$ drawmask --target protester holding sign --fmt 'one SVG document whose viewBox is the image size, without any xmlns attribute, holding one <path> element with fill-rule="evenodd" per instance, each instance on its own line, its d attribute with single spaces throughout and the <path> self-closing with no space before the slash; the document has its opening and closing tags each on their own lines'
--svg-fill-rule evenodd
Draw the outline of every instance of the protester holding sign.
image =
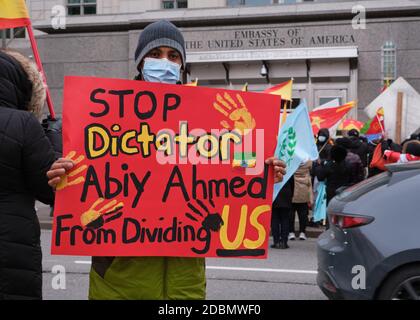
<svg viewBox="0 0 420 320">
<path fill-rule="evenodd" d="M 48 204 L 53 202 L 53 191 L 47 184 L 46 173 L 55 159 L 54 152 L 36 116 L 40 116 L 45 100 L 45 90 L 41 75 L 34 64 L 18 52 L 10 51 L 0 51 L 0 201 L 0 299 L 42 299 L 42 273 L 40 237 L 40 227 L 34 206 L 36 199 Z"/>
<path fill-rule="evenodd" d="M 181 73 L 185 68 L 185 48 L 183 36 L 174 25 L 166 21 L 158 21 L 147 26 L 141 34 L 135 57 L 139 74 L 135 79 L 148 81 L 133 85 L 133 81 L 113 80 L 67 79 L 65 85 L 65 112 L 67 99 L 77 107 L 91 105 L 99 109 L 86 113 L 84 117 L 96 120 L 78 119 L 83 130 L 78 138 L 64 134 L 65 145 L 84 146 L 86 158 L 69 149 L 71 158 L 57 160 L 48 174 L 50 184 L 59 190 L 58 199 L 75 196 L 74 190 L 79 190 L 81 204 L 68 203 L 67 211 L 71 212 L 86 202 L 87 210 L 80 216 L 79 225 L 71 227 L 65 226 L 66 221 L 75 220 L 73 215 L 65 214 L 59 201 L 55 217 L 53 253 L 78 252 L 86 254 L 97 249 L 92 260 L 89 295 L 90 299 L 205 299 L 205 255 L 265 255 L 266 251 L 262 249 L 266 233 L 257 218 L 270 209 L 265 196 L 274 179 L 268 176 L 268 166 L 263 166 L 262 175 L 244 178 L 236 175 L 232 167 L 219 164 L 215 167 L 224 177 L 216 181 L 214 170 L 203 170 L 190 159 L 200 154 L 210 154 L 206 147 L 212 140 L 215 150 L 225 154 L 227 141 L 237 138 L 229 130 L 234 128 L 242 131 L 256 127 L 256 122 L 262 124 L 264 111 L 260 110 L 252 115 L 241 95 L 226 92 L 214 94 L 216 90 L 152 84 L 147 82 L 174 84 L 180 83 Z M 242 208 L 241 217 L 247 214 L 249 206 L 253 206 L 249 224 L 254 227 L 254 239 L 245 238 L 247 221 L 241 218 L 235 241 L 230 241 L 228 229 L 229 204 L 221 206 L 219 198 L 250 200 Z M 208 126 L 220 125 L 224 128 L 218 140 L 206 132 L 194 137 L 188 128 L 204 124 Z M 179 165 L 156 163 L 159 154 L 165 161 L 175 154 L 169 141 L 174 141 L 184 162 Z M 265 163 L 274 166 L 275 181 L 280 181 L 285 171 L 283 162 L 270 158 Z M 274 151 L 278 121 L 274 119 L 264 123 L 273 139 L 267 145 Z M 78 96 L 89 98 L 77 103 L 78 98 L 66 92 L 66 88 L 72 88 L 84 82 Z M 262 99 L 270 102 L 275 112 L 278 98 L 269 96 Z M 119 104 L 119 108 L 111 108 L 105 97 L 110 97 Z M 151 107 L 147 113 L 139 108 L 146 100 Z M 113 225 L 126 232 L 117 234 L 114 229 L 103 227 Z M 259 95 L 254 94 L 252 105 L 256 106 Z M 196 90 L 187 96 L 183 93 L 187 90 Z M 173 131 L 179 121 L 179 133 Z M 107 235 L 111 243 L 102 243 Z M 121 234 L 123 242 L 114 241 Z M 84 160 L 97 164 L 84 165 Z M 103 89 L 111 86 L 119 89 L 109 90 Z M 179 215 L 168 219 L 174 211 Z M 125 257 L 109 257 L 113 253 Z M 71 122 L 64 115 L 64 124 Z M 158 126 L 167 129 L 156 132 Z M 115 173 L 116 169 L 121 172 L 119 178 Z M 264 224 L 269 224 L 265 214 Z M 92 244 L 91 237 L 98 236 Z M 85 171 L 86 178 L 80 176 Z M 270 154 L 268 149 L 263 155 Z M 104 176 L 104 182 L 98 182 Z"/>
</svg>

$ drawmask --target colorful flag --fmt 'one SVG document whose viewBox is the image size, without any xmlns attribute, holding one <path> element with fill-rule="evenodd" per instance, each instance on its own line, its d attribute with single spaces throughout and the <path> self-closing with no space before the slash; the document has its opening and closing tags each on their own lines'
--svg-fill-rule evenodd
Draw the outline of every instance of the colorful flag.
<svg viewBox="0 0 420 320">
<path fill-rule="evenodd" d="M 370 119 L 366 121 L 360 131 L 360 134 L 365 134 L 370 127 L 371 123 L 372 123 L 373 119 Z"/>
<path fill-rule="evenodd" d="M 322 181 L 318 183 L 317 189 L 316 191 L 317 195 L 313 212 L 314 222 L 320 221 L 326 219 L 327 210 L 327 206 L 326 204 L 327 200 L 326 191 L 326 187 L 325 182 Z"/>
<path fill-rule="evenodd" d="M 377 139 L 384 135 L 385 131 L 384 116 L 384 110 L 382 107 L 378 109 L 374 118 L 366 122 L 360 132 L 365 135 L 369 141 Z"/>
<path fill-rule="evenodd" d="M 348 131 L 354 129 L 358 130 L 360 133 L 360 131 L 364 125 L 364 123 L 356 120 L 354 119 L 344 119 L 340 124 L 338 127 L 338 130 L 343 130 Z"/>
<path fill-rule="evenodd" d="M 372 134 L 384 133 L 384 110 L 382 107 L 377 110 L 376 114 L 369 127 L 365 134 L 367 135 Z"/>
<path fill-rule="evenodd" d="M 291 101 L 292 99 L 292 89 L 293 81 L 291 78 L 291 80 L 281 83 L 275 86 L 269 88 L 263 91 L 263 93 L 273 94 L 276 95 L 280 95 L 282 99 L 283 100 L 287 100 Z"/>
<path fill-rule="evenodd" d="M 341 120 L 352 108 L 356 106 L 355 100 L 345 104 L 337 107 L 314 110 L 309 114 L 310 116 L 313 132 L 316 135 L 321 128 L 331 128 Z"/>
<path fill-rule="evenodd" d="M 377 110 L 375 117 L 372 119 L 367 121 L 363 127 L 360 132 L 367 135 L 384 133 L 384 110 L 382 107 Z"/>
<path fill-rule="evenodd" d="M 0 0 L 0 29 L 6 29 L 27 26 L 31 24 L 30 21 L 29 14 L 27 10 L 26 5 L 24 0 Z"/>
<path fill-rule="evenodd" d="M 287 170 L 282 182 L 275 184 L 274 187 L 273 199 L 275 199 L 281 189 L 298 168 L 301 164 L 309 160 L 316 160 L 318 157 L 318 151 L 314 140 L 306 102 L 304 99 L 293 113 L 289 114 L 284 124 L 280 129 L 275 154 L 279 159 L 284 161 L 287 166 L 286 170 Z"/>
<path fill-rule="evenodd" d="M 198 86 L 198 78 L 196 78 L 196 79 L 189 83 L 185 84 L 185 86 Z"/>
<path fill-rule="evenodd" d="M 287 117 L 287 105 L 289 101 L 287 100 L 282 100 L 283 106 L 283 111 L 281 113 L 281 119 L 280 126 L 283 126 L 286 121 Z"/>
<path fill-rule="evenodd" d="M 330 108 L 334 108 L 339 106 L 340 105 L 340 101 L 339 98 L 335 98 L 319 106 L 314 108 L 312 111 L 313 111 Z M 329 128 L 330 137 L 334 139 L 335 139 L 336 135 L 336 132 L 339 125 L 339 121 L 337 124 Z"/>
</svg>

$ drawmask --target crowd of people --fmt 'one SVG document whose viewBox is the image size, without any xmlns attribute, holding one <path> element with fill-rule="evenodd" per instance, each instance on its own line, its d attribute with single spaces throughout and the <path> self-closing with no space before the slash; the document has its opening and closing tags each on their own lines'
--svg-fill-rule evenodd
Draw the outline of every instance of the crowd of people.
<svg viewBox="0 0 420 320">
<path fill-rule="evenodd" d="M 318 160 L 313 162 L 309 161 L 303 163 L 284 187 L 273 203 L 271 228 L 273 239 L 272 248 L 285 249 L 289 248 L 289 240 L 296 240 L 295 225 L 296 211 L 299 222 L 299 239 L 304 240 L 308 239 L 305 232 L 307 225 L 316 226 L 320 225 L 309 218 L 310 209 L 314 206 L 315 195 L 317 182 L 325 181 L 327 205 L 337 193 L 346 188 L 387 170 L 385 165 L 389 163 L 406 162 L 420 160 L 420 133 L 414 133 L 400 144 L 396 143 L 390 139 L 382 138 L 370 141 L 365 137 L 360 135 L 359 131 L 355 129 L 348 131 L 346 136 L 332 139 L 328 128 L 321 128 L 315 138 L 319 156 Z M 328 218 L 325 223 L 328 229 Z"/>
</svg>

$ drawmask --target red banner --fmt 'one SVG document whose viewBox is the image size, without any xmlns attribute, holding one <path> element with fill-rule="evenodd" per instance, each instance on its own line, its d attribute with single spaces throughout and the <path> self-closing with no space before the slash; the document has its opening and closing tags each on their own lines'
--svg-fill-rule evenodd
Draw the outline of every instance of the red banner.
<svg viewBox="0 0 420 320">
<path fill-rule="evenodd" d="M 64 89 L 63 120 L 63 133 L 64 153 L 77 164 L 57 188 L 52 241 L 52 254 L 107 256 L 181 256 L 244 257 L 265 258 L 267 252 L 273 188 L 273 169 L 264 164 L 264 160 L 274 154 L 278 130 L 280 97 L 273 95 L 127 80 L 83 77 L 66 77 Z"/>
<path fill-rule="evenodd" d="M 330 108 L 316 109 L 309 113 L 311 121 L 313 132 L 316 136 L 321 128 L 331 128 L 341 120 L 352 108 L 357 105 L 352 101 L 340 106 Z"/>
</svg>

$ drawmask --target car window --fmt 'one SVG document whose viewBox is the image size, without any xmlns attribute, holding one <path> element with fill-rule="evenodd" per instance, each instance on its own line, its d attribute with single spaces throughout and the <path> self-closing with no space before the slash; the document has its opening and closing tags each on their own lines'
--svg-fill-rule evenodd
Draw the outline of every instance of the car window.
<svg viewBox="0 0 420 320">
<path fill-rule="evenodd" d="M 371 178 L 365 180 L 357 184 L 346 189 L 342 192 L 336 196 L 337 200 L 348 202 L 348 201 L 352 201 L 369 192 L 372 190 L 377 188 L 386 184 L 390 181 L 392 174 L 388 172 L 384 172 Z"/>
</svg>

